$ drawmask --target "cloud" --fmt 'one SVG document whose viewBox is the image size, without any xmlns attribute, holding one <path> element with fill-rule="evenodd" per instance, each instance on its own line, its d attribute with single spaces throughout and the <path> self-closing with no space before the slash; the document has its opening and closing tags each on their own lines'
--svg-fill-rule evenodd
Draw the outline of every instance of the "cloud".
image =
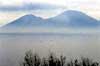
<svg viewBox="0 0 100 66">
<path fill-rule="evenodd" d="M 43 4 L 37 3 L 32 4 L 34 3 L 30 3 L 26 4 L 25 2 L 25 4 L 17 6 L 12 5 L 14 6 L 3 5 L 5 6 L 0 6 L 0 11 L 4 11 L 2 12 L 8 11 L 12 11 L 10 12 L 15 11 L 26 11 L 39 10 L 50 10 L 53 9 L 51 10 L 56 9 L 63 9 L 65 7 L 61 6 L 58 6 L 49 4 L 45 4 L 41 3 Z"/>
</svg>

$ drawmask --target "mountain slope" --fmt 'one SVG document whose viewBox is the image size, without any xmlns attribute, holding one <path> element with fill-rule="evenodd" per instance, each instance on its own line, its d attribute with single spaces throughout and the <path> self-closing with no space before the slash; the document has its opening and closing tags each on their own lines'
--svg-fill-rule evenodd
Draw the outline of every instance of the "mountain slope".
<svg viewBox="0 0 100 66">
<path fill-rule="evenodd" d="M 100 24 L 97 20 L 83 13 L 78 11 L 77 11 L 70 10 L 66 11 L 63 13 L 55 17 L 54 17 L 46 20 L 50 22 L 51 22 L 55 25 L 59 27 L 69 27 L 74 28 L 72 27 L 77 28 L 91 28 L 98 27 Z"/>
<path fill-rule="evenodd" d="M 23 28 L 27 28 L 31 27 L 29 28 L 34 27 L 67 27 L 76 28 L 74 27 L 79 28 L 90 28 L 99 27 L 100 26 L 100 22 L 93 18 L 83 13 L 78 11 L 77 11 L 70 10 L 66 11 L 59 15 L 55 17 L 47 19 L 46 20 L 39 17 L 37 17 L 33 15 L 29 14 L 31 15 L 27 15 L 23 16 L 20 18 L 2 27 L 3 28 L 7 28 L 11 27 L 12 29 L 12 27 Z"/>
<path fill-rule="evenodd" d="M 26 15 L 21 17 L 18 19 L 17 19 L 14 21 L 0 28 L 0 31 L 3 32 L 37 32 L 35 31 L 40 32 L 61 32 L 65 31 L 66 33 L 67 29 L 72 32 L 75 31 L 77 32 L 78 30 L 80 33 L 80 28 L 82 32 L 83 30 L 83 32 L 87 30 L 88 31 L 90 30 L 88 29 L 94 30 L 95 30 L 95 29 L 100 27 L 100 22 L 93 18 L 83 13 L 78 11 L 69 10 L 67 11 L 66 11 L 55 17 L 47 19 L 43 19 L 39 17 L 37 17 L 33 15 L 29 14 L 31 15 Z"/>
<path fill-rule="evenodd" d="M 28 27 L 39 26 L 46 21 L 42 19 L 43 18 L 37 17 L 36 16 L 29 14 L 31 15 L 27 15 L 23 16 L 20 18 L 2 27 L 5 28 L 7 28 L 5 27 L 9 28 L 12 27 L 10 28 L 15 27 L 17 27 L 15 28 L 20 27 Z"/>
</svg>

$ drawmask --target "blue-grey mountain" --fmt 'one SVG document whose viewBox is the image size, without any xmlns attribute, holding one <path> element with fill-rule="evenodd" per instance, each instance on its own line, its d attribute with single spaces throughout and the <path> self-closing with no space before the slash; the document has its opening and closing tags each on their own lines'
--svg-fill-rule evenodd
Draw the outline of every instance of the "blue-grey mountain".
<svg viewBox="0 0 100 66">
<path fill-rule="evenodd" d="M 44 24 L 43 23 L 45 22 L 45 20 L 39 17 L 37 17 L 33 15 L 29 14 L 31 15 L 26 15 L 8 24 L 2 27 L 6 28 L 5 27 L 9 28 L 12 27 L 10 28 L 14 27 L 19 28 L 17 27 L 24 28 L 36 26 L 40 26 Z"/>
<path fill-rule="evenodd" d="M 66 11 L 59 15 L 55 17 L 48 19 L 46 20 L 50 22 L 51 22 L 56 26 L 61 27 L 65 27 L 78 28 L 94 28 L 99 27 L 100 23 L 100 22 L 93 18 L 81 12 L 77 11 L 69 10 L 70 11 Z"/>
<path fill-rule="evenodd" d="M 62 13 L 55 17 L 47 19 L 43 19 L 39 17 L 37 17 L 33 15 L 29 14 L 31 15 L 27 15 L 20 17 L 21 18 L 14 20 L 16 21 L 11 22 L 8 24 L 0 28 L 4 31 L 7 30 L 7 31 L 11 30 L 9 31 L 19 31 L 20 29 L 20 31 L 24 30 L 28 29 L 26 30 L 31 30 L 35 27 L 44 28 L 48 29 L 48 28 L 52 29 L 50 28 L 57 28 L 55 29 L 64 28 L 69 28 L 73 29 L 77 28 L 75 29 L 79 28 L 77 29 L 86 28 L 94 28 L 92 29 L 97 28 L 100 26 L 100 22 L 97 20 L 79 11 L 67 10 L 69 11 L 66 11 Z"/>
</svg>

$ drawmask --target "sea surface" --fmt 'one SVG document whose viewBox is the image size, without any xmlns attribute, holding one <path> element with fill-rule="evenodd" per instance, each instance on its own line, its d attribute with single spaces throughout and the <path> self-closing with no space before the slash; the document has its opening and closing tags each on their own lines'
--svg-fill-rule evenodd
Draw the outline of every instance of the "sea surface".
<svg viewBox="0 0 100 66">
<path fill-rule="evenodd" d="M 0 66 L 19 66 L 22 61 L 23 61 L 23 57 L 25 56 L 25 52 L 32 49 L 33 53 L 38 53 L 41 57 L 44 56 L 48 56 L 49 53 L 52 52 L 59 56 L 60 55 L 62 54 L 66 56 L 68 59 L 79 58 L 83 56 L 83 57 L 87 57 L 92 59 L 96 61 L 100 61 L 100 35 L 92 34 L 44 34 L 40 33 L 42 34 L 36 34 L 38 33 L 34 34 L 35 33 L 30 34 L 26 34 L 20 33 L 22 34 L 16 33 L 1 33 L 0 36 Z"/>
</svg>

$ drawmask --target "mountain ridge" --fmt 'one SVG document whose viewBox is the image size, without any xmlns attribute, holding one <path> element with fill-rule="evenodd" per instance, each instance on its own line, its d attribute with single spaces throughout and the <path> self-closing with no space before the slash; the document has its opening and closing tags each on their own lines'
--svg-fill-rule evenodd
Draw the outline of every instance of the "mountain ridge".
<svg viewBox="0 0 100 66">
<path fill-rule="evenodd" d="M 67 28 L 76 29 L 74 30 L 79 29 L 88 29 L 86 28 L 92 29 L 99 28 L 100 26 L 100 22 L 97 20 L 89 16 L 82 12 L 78 11 L 69 10 L 67 11 L 66 11 L 52 18 L 47 19 L 43 19 L 40 17 L 35 16 L 31 14 L 25 15 L 15 20 L 10 23 L 9 23 L 2 27 L 0 29 L 2 29 L 2 31 L 7 31 L 5 30 L 10 31 L 11 31 L 15 30 L 13 31 L 17 30 L 15 31 L 19 30 L 17 31 L 21 30 L 20 31 L 25 30 L 28 29 L 26 30 L 31 30 L 36 27 L 42 28 L 46 28 L 46 31 L 48 31 L 49 27 L 51 29 L 55 29 L 56 27 L 57 30 L 61 28 L 64 28 L 69 29 Z"/>
<path fill-rule="evenodd" d="M 31 14 L 27 14 L 29 15 L 25 15 L 9 23 L 2 27 L 20 27 L 18 26 L 23 27 L 25 27 L 33 24 L 33 21 L 35 23 L 38 22 L 39 24 L 39 20 L 42 21 L 43 21 L 43 19 L 39 17 L 37 17 Z M 34 21 L 32 20 L 36 20 Z"/>
<path fill-rule="evenodd" d="M 47 21 L 51 21 L 52 22 L 53 20 L 54 23 L 58 23 L 57 22 L 61 24 L 57 26 L 60 26 L 62 23 L 62 26 L 75 27 L 94 27 L 99 26 L 99 24 L 98 20 L 95 19 L 89 16 L 84 13 L 79 11 L 69 10 L 67 11 L 66 11 L 60 14 L 55 17 L 48 19 L 47 20 Z"/>
</svg>

